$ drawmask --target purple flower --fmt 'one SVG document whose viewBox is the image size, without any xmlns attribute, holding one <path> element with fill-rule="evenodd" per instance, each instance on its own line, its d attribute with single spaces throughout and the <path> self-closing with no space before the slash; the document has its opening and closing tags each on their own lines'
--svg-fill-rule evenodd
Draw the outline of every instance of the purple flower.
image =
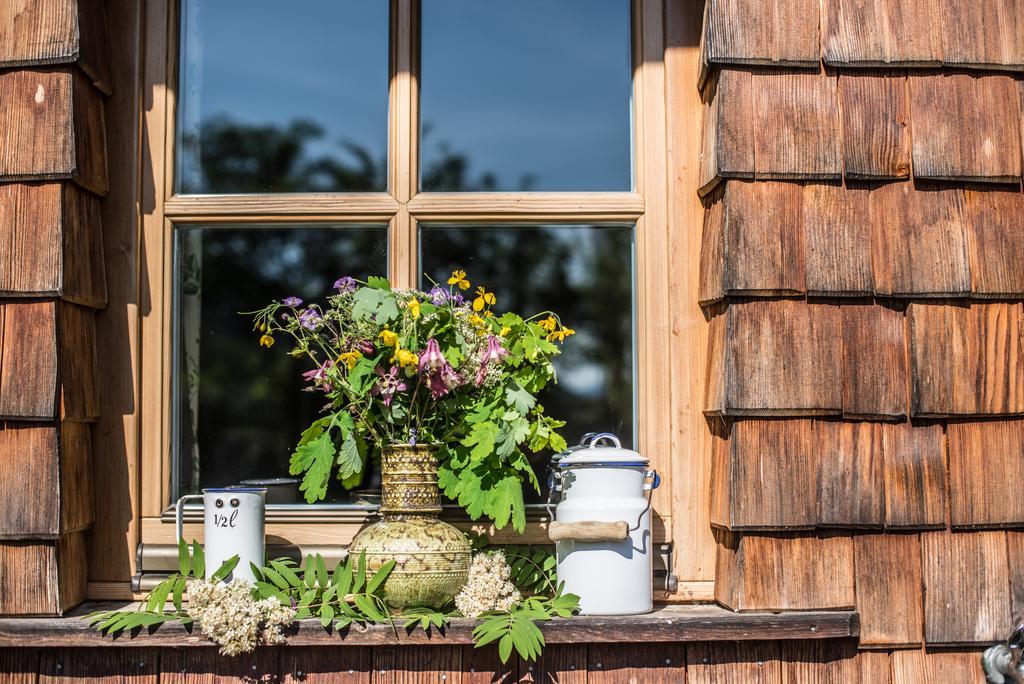
<svg viewBox="0 0 1024 684">
<path fill-rule="evenodd" d="M 415 446 L 417 442 L 418 436 L 418 430 L 415 428 L 410 428 L 409 440 L 409 444 Z"/>
<path fill-rule="evenodd" d="M 302 305 L 303 301 L 301 298 L 294 296 L 290 296 L 282 299 L 282 304 L 289 307 L 295 308 Z"/>
<path fill-rule="evenodd" d="M 343 276 L 334 282 L 333 287 L 340 293 L 349 293 L 354 292 L 357 288 L 357 283 L 354 278 L 347 276 Z"/>
<path fill-rule="evenodd" d="M 499 337 L 489 334 L 487 342 L 487 347 L 484 353 L 481 357 L 480 366 L 475 379 L 475 383 L 478 388 L 483 384 L 486 370 L 489 363 L 494 362 L 501 363 L 510 353 L 502 347 Z"/>
<path fill-rule="evenodd" d="M 458 292 L 452 293 L 438 285 L 435 285 L 428 294 L 430 301 L 436 306 L 443 306 L 450 303 L 456 306 L 462 305 L 464 301 L 462 294 Z"/>
<path fill-rule="evenodd" d="M 444 396 L 450 391 L 462 383 L 462 377 L 446 362 L 442 366 L 429 377 L 428 385 L 431 391 L 431 395 L 433 399 L 438 399 Z"/>
<path fill-rule="evenodd" d="M 353 347 L 365 355 L 371 355 L 375 350 L 374 345 L 370 341 L 366 340 L 358 341 Z"/>
<path fill-rule="evenodd" d="M 315 331 L 321 324 L 321 317 L 318 311 L 311 307 L 301 311 L 298 320 L 300 325 L 305 328 L 311 331 Z"/>
<path fill-rule="evenodd" d="M 447 364 L 447 362 L 440 350 L 437 342 L 434 338 L 430 338 L 424 350 L 420 355 L 419 360 L 419 372 L 430 372 L 438 369 Z"/>
<path fill-rule="evenodd" d="M 381 367 L 375 368 L 379 378 L 371 390 L 371 394 L 382 397 L 383 402 L 387 407 L 391 404 L 395 393 L 407 390 L 407 384 L 398 376 L 399 370 L 397 366 L 392 366 L 386 374 Z"/>
<path fill-rule="evenodd" d="M 334 362 L 329 359 L 322 365 L 315 369 L 302 373 L 302 377 L 312 385 L 306 391 L 314 391 L 317 387 L 326 393 L 332 391 L 332 386 L 327 380 L 327 372 L 335 366 Z"/>
</svg>

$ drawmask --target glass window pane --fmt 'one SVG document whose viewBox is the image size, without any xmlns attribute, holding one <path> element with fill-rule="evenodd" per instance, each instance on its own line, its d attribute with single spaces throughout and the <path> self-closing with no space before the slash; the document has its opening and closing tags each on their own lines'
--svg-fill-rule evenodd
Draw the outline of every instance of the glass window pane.
<svg viewBox="0 0 1024 684">
<path fill-rule="evenodd" d="M 504 3 L 469 0 L 422 0 L 421 41 L 421 189 L 429 191 L 623 191 L 631 188 L 630 146 L 631 49 L 629 0 L 520 0 Z"/>
<path fill-rule="evenodd" d="M 286 354 L 289 344 L 282 337 L 272 349 L 260 347 L 249 316 L 238 313 L 260 309 L 272 300 L 294 295 L 307 300 L 322 298 L 341 274 L 362 278 L 387 273 L 387 226 L 272 226 L 246 227 L 180 227 L 176 229 L 175 280 L 176 284 L 175 331 L 176 428 L 179 494 L 192 493 L 203 487 L 228 486 L 249 478 L 288 477 L 288 460 L 301 432 L 315 419 L 323 404 L 322 395 L 302 392 L 305 363 Z M 347 500 L 340 484 L 328 493 L 328 503 Z"/>
<path fill-rule="evenodd" d="M 539 400 L 549 415 L 568 421 L 561 434 L 572 444 L 589 431 L 607 431 L 619 435 L 624 445 L 632 445 L 634 420 L 633 263 L 633 229 L 628 226 L 551 225 L 547 226 L 495 226 L 481 227 L 427 226 L 421 230 L 422 270 L 437 282 L 443 282 L 456 267 L 466 270 L 473 285 L 482 284 L 497 294 L 497 310 L 529 314 L 553 310 L 577 333 L 562 345 L 562 354 L 554 359 L 559 383 L 544 389 Z M 542 476 L 547 468 L 537 468 Z"/>
<path fill-rule="evenodd" d="M 386 189 L 388 70 L 388 3 L 377 0 L 305 0 L 298 5 L 278 0 L 182 0 L 175 191 L 182 193 L 275 193 L 309 191 L 382 191 Z"/>
</svg>

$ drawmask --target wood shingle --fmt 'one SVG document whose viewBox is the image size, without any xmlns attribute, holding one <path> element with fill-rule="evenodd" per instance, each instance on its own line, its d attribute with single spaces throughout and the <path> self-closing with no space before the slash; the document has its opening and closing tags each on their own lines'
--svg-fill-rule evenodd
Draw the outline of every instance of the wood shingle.
<svg viewBox="0 0 1024 684">
<path fill-rule="evenodd" d="M 923 641 L 922 571 L 920 537 L 916 534 L 867 534 L 854 537 L 854 551 L 857 609 L 861 617 L 860 644 L 867 646 L 919 646 Z"/>
<path fill-rule="evenodd" d="M 912 387 L 911 404 L 912 416 L 986 416 L 1024 414 L 1024 371 L 1021 346 L 1021 303 L 977 303 L 967 306 L 948 303 L 915 303 L 908 308 Z"/>
<path fill-rule="evenodd" d="M 909 76 L 912 127 L 912 156 L 915 177 L 949 180 L 1006 183 L 1019 182 L 1021 174 L 1021 139 L 1019 98 L 1014 80 L 1007 75 L 958 73 L 914 73 Z"/>
<path fill-rule="evenodd" d="M 823 55 L 825 63 L 840 66 L 936 66 L 940 64 L 942 44 L 939 24 L 940 14 L 935 2 L 931 0 L 823 0 Z"/>
<path fill-rule="evenodd" d="M 841 307 L 843 348 L 843 415 L 848 418 L 873 418 L 892 419 L 907 416 L 908 394 L 908 377 L 906 355 L 905 317 L 903 312 L 884 305 L 885 304 L 845 304 Z"/>
<path fill-rule="evenodd" d="M 1024 199 L 1024 194 L 1017 189 L 1011 191 L 1001 187 L 976 187 L 965 190 L 965 213 L 972 296 L 982 298 L 1024 298 Z"/>
<path fill-rule="evenodd" d="M 1024 17 L 1019 0 L 941 0 L 935 4 L 939 7 L 943 57 L 944 63 L 948 65 L 999 69 L 1024 70 Z"/>
<path fill-rule="evenodd" d="M 958 528 L 1013 526 L 1024 526 L 1024 501 L 1017 494 L 1015 478 L 1009 475 L 1018 471 L 1024 447 L 1024 420 L 999 420 L 995 421 L 964 421 L 950 422 L 947 427 L 948 441 L 950 513 L 952 526 Z"/>
<path fill-rule="evenodd" d="M 948 297 L 965 296 L 970 290 L 970 277 L 964 220 L 963 193 L 961 189 L 920 183 L 897 182 L 883 184 L 871 191 L 869 199 L 869 210 L 872 227 L 872 259 L 876 294 L 885 296 Z"/>
<path fill-rule="evenodd" d="M 880 427 L 877 423 L 833 420 L 813 420 L 813 436 L 806 448 L 815 455 L 811 458 L 817 481 L 817 526 L 822 527 L 865 528 L 881 527 L 884 523 L 885 507 L 884 484 L 884 464 Z M 788 495 L 799 498 L 804 495 L 795 489 Z M 791 475 L 798 483 L 802 476 Z"/>
<path fill-rule="evenodd" d="M 700 187 L 699 192 L 703 195 L 710 191 L 721 178 L 752 178 L 754 173 L 752 88 L 752 78 L 749 70 L 735 69 L 721 69 L 705 86 L 704 101 L 705 100 L 701 160 Z"/>
<path fill-rule="evenodd" d="M 901 73 L 848 71 L 841 74 L 838 80 L 845 175 L 846 179 L 886 179 L 909 178 L 911 167 L 909 113 L 906 90 L 906 80 Z"/>
<path fill-rule="evenodd" d="M 885 525 L 887 529 L 923 529 L 944 527 L 946 523 L 946 486 L 945 441 L 942 426 L 938 424 L 915 424 L 904 422 L 895 424 L 881 423 L 879 427 L 884 465 Z"/>
</svg>

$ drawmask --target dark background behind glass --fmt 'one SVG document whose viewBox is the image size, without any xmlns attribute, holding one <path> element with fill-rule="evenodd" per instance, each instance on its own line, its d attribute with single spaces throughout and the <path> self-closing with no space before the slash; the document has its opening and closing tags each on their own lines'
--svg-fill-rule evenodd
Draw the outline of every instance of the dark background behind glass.
<svg viewBox="0 0 1024 684">
<path fill-rule="evenodd" d="M 429 191 L 489 190 L 510 191 L 625 191 L 631 188 L 630 134 L 631 56 L 629 0 L 518 0 L 511 2 L 468 0 L 422 0 L 420 105 L 421 135 L 421 189 Z"/>
<path fill-rule="evenodd" d="M 387 118 L 389 63 L 388 1 L 382 0 L 183 0 L 181 18 L 176 192 L 185 193 L 236 193 L 318 191 L 382 191 L 386 189 Z"/>
<path fill-rule="evenodd" d="M 538 398 L 548 415 L 568 421 L 561 433 L 572 445 L 587 431 L 608 431 L 617 434 L 625 447 L 633 443 L 633 310 L 632 227 L 622 226 L 458 227 L 427 225 L 420 231 L 422 270 L 438 282 L 444 282 L 453 269 L 464 268 L 474 286 L 483 285 L 497 294 L 497 312 L 509 311 L 529 315 L 549 309 L 558 313 L 566 325 L 576 330 L 576 336 L 568 337 L 555 361 L 559 384 L 547 387 Z M 548 455 L 534 461 L 539 478 L 544 479 L 546 466 L 537 467 Z"/>
<path fill-rule="evenodd" d="M 181 313 L 177 317 L 178 389 L 179 494 L 190 493 L 193 476 L 190 455 L 193 438 L 198 442 L 201 465 L 198 479 L 201 487 L 227 486 L 246 478 L 287 477 L 288 460 L 302 430 L 316 418 L 325 401 L 322 394 L 303 392 L 301 373 L 312 368 L 307 360 L 289 357 L 290 341 L 280 334 L 272 349 L 260 347 L 250 316 L 239 315 L 239 311 L 252 311 L 290 295 L 322 302 L 337 277 L 348 274 L 361 279 L 387 273 L 387 234 L 386 227 L 343 227 L 177 228 L 178 307 L 196 301 L 185 296 L 195 281 L 188 274 L 195 268 L 187 263 L 186 235 L 198 232 L 201 237 L 201 337 L 197 435 L 191 435 L 185 359 L 186 348 L 181 339 Z M 346 500 L 342 487 L 333 481 L 327 501 Z"/>
</svg>

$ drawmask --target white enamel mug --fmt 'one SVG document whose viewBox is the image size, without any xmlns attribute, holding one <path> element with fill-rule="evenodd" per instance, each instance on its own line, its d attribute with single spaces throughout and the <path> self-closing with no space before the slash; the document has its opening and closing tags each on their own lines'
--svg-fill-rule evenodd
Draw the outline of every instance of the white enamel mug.
<svg viewBox="0 0 1024 684">
<path fill-rule="evenodd" d="M 183 495 L 176 504 L 176 540 L 182 540 L 184 504 L 188 501 L 202 499 L 204 504 L 204 541 L 205 571 L 208 579 L 226 561 L 237 554 L 239 562 L 226 581 L 239 578 L 255 583 L 250 563 L 262 568 L 265 561 L 265 536 L 264 529 L 266 488 L 215 488 L 203 489 L 203 495 Z"/>
</svg>

